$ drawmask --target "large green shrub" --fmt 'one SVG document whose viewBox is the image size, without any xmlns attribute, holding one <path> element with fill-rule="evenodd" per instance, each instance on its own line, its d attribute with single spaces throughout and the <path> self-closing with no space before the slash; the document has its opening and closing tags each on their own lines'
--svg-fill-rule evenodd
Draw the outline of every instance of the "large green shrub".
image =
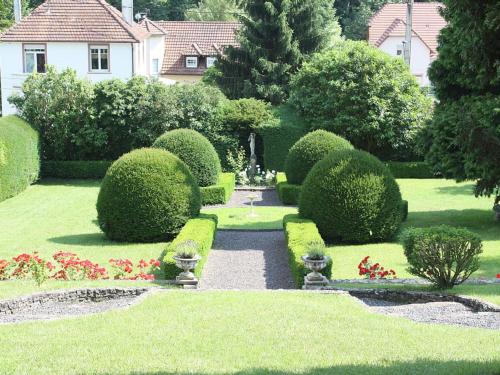
<svg viewBox="0 0 500 375">
<path fill-rule="evenodd" d="M 169 151 L 179 157 L 189 167 L 199 186 L 206 186 L 215 185 L 218 181 L 219 175 L 221 171 L 220 161 L 216 151 L 210 142 L 206 138 L 196 131 L 189 129 L 178 129 L 167 132 L 158 138 L 153 145 L 154 148 L 160 148 Z"/>
<path fill-rule="evenodd" d="M 39 146 L 39 135 L 31 126 L 19 118 L 12 116 L 0 118 L 0 201 L 4 200 L 17 194 L 38 179 L 40 167 Z"/>
<path fill-rule="evenodd" d="M 285 171 L 288 183 L 300 185 L 302 183 L 313 166 L 331 152 L 337 150 L 352 149 L 353 147 L 350 142 L 332 133 L 322 130 L 317 130 L 306 135 L 299 140 L 290 150 L 285 162 Z"/>
<path fill-rule="evenodd" d="M 357 150 L 341 150 L 330 154 L 314 166 L 303 183 L 299 204 L 299 212 L 301 217 L 313 220 L 316 224 L 324 240 L 358 243 L 376 242 L 391 238 L 397 231 L 402 221 L 403 211 L 402 207 L 403 203 L 398 185 L 387 167 L 375 157 L 366 152 Z"/>
<path fill-rule="evenodd" d="M 363 149 L 384 159 L 395 160 L 415 159 L 415 139 L 430 117 L 432 101 L 421 92 L 416 80 L 408 68 L 400 58 L 394 58 L 374 47 L 370 47 L 364 42 L 346 41 L 323 53 L 316 54 L 310 61 L 306 63 L 292 80 L 291 102 L 314 130 L 319 128 L 331 131 L 347 139 L 357 148 Z"/>
<path fill-rule="evenodd" d="M 139 149 L 124 155 L 111 166 L 102 182 L 97 202 L 98 221 L 101 229 L 111 240 L 134 242 L 144 242 L 165 241 L 174 237 L 189 219 L 198 215 L 201 207 L 200 191 L 195 179 L 184 162 L 171 153 L 157 149 Z"/>
<path fill-rule="evenodd" d="M 414 275 L 429 280 L 440 288 L 450 288 L 467 280 L 473 272 L 479 269 L 479 256 L 482 252 L 482 244 L 479 236 L 467 230 L 443 225 L 437 227 L 407 229 L 403 236 L 403 242 L 404 252 L 410 266 L 407 270 Z"/>
</svg>

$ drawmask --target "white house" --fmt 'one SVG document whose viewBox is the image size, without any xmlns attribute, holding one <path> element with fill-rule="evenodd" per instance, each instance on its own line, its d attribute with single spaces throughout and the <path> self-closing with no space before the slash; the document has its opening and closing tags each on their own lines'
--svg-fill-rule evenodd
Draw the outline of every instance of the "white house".
<svg viewBox="0 0 500 375">
<path fill-rule="evenodd" d="M 422 3 L 414 3 L 412 22 L 411 56 L 410 65 L 411 71 L 422 86 L 428 86 L 430 83 L 427 72 L 431 63 L 437 56 L 438 35 L 441 29 L 446 26 L 446 22 L 439 13 L 439 8 L 443 6 L 440 2 Z M 405 39 L 407 4 L 386 4 L 370 19 L 368 27 L 368 42 L 372 45 L 393 56 L 401 56 L 403 59 L 403 43 Z"/>
<path fill-rule="evenodd" d="M 22 84 L 28 75 L 34 72 L 44 73 L 48 63 L 60 70 L 69 67 L 73 68 L 79 76 L 86 77 L 95 82 L 113 78 L 128 79 L 135 75 L 159 76 L 164 57 L 165 32 L 148 20 L 140 25 L 133 21 L 133 0 L 122 0 L 122 13 L 102 0 L 48 0 L 23 19 L 16 15 L 18 22 L 0 36 L 0 66 L 3 115 L 15 113 L 15 108 L 8 103 L 7 98 L 21 89 Z"/>
</svg>

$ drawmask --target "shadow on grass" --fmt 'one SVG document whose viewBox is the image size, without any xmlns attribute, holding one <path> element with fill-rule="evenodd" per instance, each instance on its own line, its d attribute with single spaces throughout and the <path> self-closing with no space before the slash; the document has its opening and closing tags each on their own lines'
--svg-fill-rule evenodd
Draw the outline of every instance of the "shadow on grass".
<svg viewBox="0 0 500 375">
<path fill-rule="evenodd" d="M 90 233 L 69 235 L 49 238 L 48 241 L 58 244 L 67 245 L 90 246 L 117 247 L 129 244 L 125 242 L 115 242 L 108 239 L 106 237 L 103 233 L 99 232 L 97 233 Z"/>
<path fill-rule="evenodd" d="M 279 230 L 283 229 L 282 219 L 272 220 L 251 221 L 246 217 L 241 216 L 237 215 L 238 216 L 229 216 L 230 219 L 234 220 L 238 220 L 240 223 L 229 224 L 222 222 L 217 226 L 219 230 L 229 229 L 234 230 Z"/>
<path fill-rule="evenodd" d="M 422 359 L 410 362 L 394 362 L 383 365 L 335 365 L 328 367 L 318 367 L 303 371 L 297 371 L 293 369 L 287 370 L 275 370 L 264 368 L 254 368 L 246 370 L 233 372 L 160 372 L 130 372 L 127 374 L 140 375 L 167 375 L 174 374 L 217 375 L 221 374 L 246 375 L 255 375 L 259 374 L 276 375 L 287 375 L 291 373 L 299 375 L 315 375 L 338 374 L 363 374 L 376 375 L 381 374 L 385 375 L 390 374 L 469 374 L 496 375 L 500 374 L 500 360 L 494 359 L 488 362 L 470 361 L 463 360 L 451 361 L 434 361 Z"/>
<path fill-rule="evenodd" d="M 474 194 L 474 184 L 465 184 L 467 185 L 463 185 L 449 186 L 439 187 L 436 189 L 438 193 L 453 195 L 465 195 L 470 197 L 470 196 Z"/>
<path fill-rule="evenodd" d="M 89 187 L 96 188 L 100 187 L 101 180 L 79 179 L 63 179 L 49 178 L 45 178 L 38 182 L 37 185 L 48 186 L 52 186 L 56 185 L 60 186 L 77 187 Z"/>
</svg>

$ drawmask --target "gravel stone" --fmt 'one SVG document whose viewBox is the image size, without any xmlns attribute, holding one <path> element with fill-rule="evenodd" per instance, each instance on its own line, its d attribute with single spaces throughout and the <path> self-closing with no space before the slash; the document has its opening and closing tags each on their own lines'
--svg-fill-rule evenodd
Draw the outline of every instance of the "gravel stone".
<svg viewBox="0 0 500 375">
<path fill-rule="evenodd" d="M 267 289 L 292 289 L 296 287 L 289 267 L 284 235 L 282 231 L 267 232 L 253 231 L 218 231 L 215 242 L 204 267 L 199 286 L 200 289 L 248 289 L 252 290 Z"/>
<path fill-rule="evenodd" d="M 274 190 L 259 190 L 255 191 L 245 190 L 238 190 L 234 191 L 229 201 L 224 205 L 216 205 L 206 206 L 207 208 L 224 207 L 231 208 L 246 207 L 250 207 L 250 202 L 247 196 L 251 194 L 257 197 L 254 201 L 254 207 L 273 206 L 283 206 L 279 199 L 277 192 L 273 189 Z"/>
</svg>

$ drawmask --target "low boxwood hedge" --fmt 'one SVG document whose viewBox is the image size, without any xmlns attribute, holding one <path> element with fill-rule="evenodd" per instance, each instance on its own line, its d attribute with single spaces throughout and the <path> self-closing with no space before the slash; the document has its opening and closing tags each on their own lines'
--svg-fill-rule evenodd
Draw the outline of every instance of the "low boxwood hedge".
<svg viewBox="0 0 500 375">
<path fill-rule="evenodd" d="M 284 172 L 278 172 L 276 179 L 276 189 L 280 200 L 283 204 L 288 205 L 298 205 L 301 189 L 301 185 L 288 184 L 286 176 Z"/>
<path fill-rule="evenodd" d="M 202 205 L 208 205 L 223 204 L 227 203 L 231 196 L 234 191 L 235 187 L 236 181 L 234 173 L 220 173 L 218 184 L 206 187 L 201 187 L 200 189 L 202 201 Z"/>
<path fill-rule="evenodd" d="M 163 259 L 165 274 L 165 278 L 168 280 L 173 280 L 181 271 L 175 264 L 174 256 L 176 247 L 183 242 L 190 240 L 195 242 L 200 246 L 199 251 L 201 258 L 194 271 L 195 275 L 199 278 L 212 246 L 215 236 L 217 228 L 217 216 L 213 214 L 201 214 L 196 218 L 190 219 L 185 225 L 178 235 L 168 246 Z"/>
<path fill-rule="evenodd" d="M 40 170 L 39 141 L 39 136 L 37 131 L 33 129 L 30 125 L 21 119 L 15 116 L 7 116 L 0 119 L 0 202 L 21 192 L 38 179 Z"/>
<path fill-rule="evenodd" d="M 114 161 L 99 161 L 42 161 L 42 176 L 45 178 L 78 179 L 102 179 L 113 162 Z"/>
<path fill-rule="evenodd" d="M 436 175 L 432 171 L 428 164 L 424 162 L 404 162 L 390 161 L 385 163 L 389 168 L 395 178 L 406 179 L 404 178 L 421 179 L 436 178 Z"/>
<path fill-rule="evenodd" d="M 304 277 L 309 271 L 305 268 L 301 257 L 306 254 L 307 245 L 311 242 L 324 242 L 315 224 L 310 220 L 301 218 L 297 215 L 291 214 L 283 217 L 283 223 L 287 244 L 287 248 L 289 255 L 289 264 L 297 286 L 300 288 L 304 283 Z M 332 274 L 332 262 L 330 262 L 326 268 L 321 273 L 330 279 Z"/>
</svg>

